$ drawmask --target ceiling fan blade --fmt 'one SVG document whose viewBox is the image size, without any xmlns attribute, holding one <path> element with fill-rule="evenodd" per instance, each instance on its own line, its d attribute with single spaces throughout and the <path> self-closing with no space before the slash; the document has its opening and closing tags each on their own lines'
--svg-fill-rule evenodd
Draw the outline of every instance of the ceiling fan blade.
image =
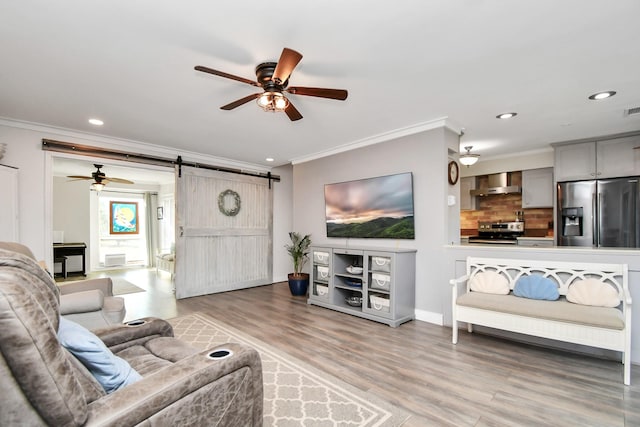
<svg viewBox="0 0 640 427">
<path fill-rule="evenodd" d="M 287 81 L 293 70 L 301 60 L 303 56 L 298 52 L 288 48 L 284 48 L 280 57 L 278 61 L 272 77 L 273 80 L 279 80 L 279 84 L 282 84 Z"/>
<path fill-rule="evenodd" d="M 291 121 L 296 121 L 302 119 L 303 117 L 299 111 L 293 105 L 289 99 L 289 103 L 285 110 L 285 112 Z"/>
<path fill-rule="evenodd" d="M 286 91 L 292 94 L 299 95 L 303 95 L 310 96 L 333 99 L 338 100 L 346 100 L 348 96 L 348 91 L 340 89 L 317 88 L 307 87 L 289 87 Z"/>
<path fill-rule="evenodd" d="M 252 100 L 257 98 L 261 95 L 263 95 L 261 93 L 258 93 L 250 95 L 230 103 L 221 107 L 220 108 L 224 110 L 231 110 L 244 104 Z"/>
<path fill-rule="evenodd" d="M 94 179 L 93 177 L 81 176 L 74 175 L 72 176 L 67 176 L 67 178 L 70 178 L 74 180 L 90 180 Z"/>
<path fill-rule="evenodd" d="M 251 80 L 241 77 L 230 74 L 203 66 L 195 66 L 194 68 L 195 70 L 211 74 L 230 79 L 245 83 L 254 86 L 258 87 L 260 85 L 255 81 Z"/>
<path fill-rule="evenodd" d="M 105 177 L 100 180 L 104 183 L 111 182 L 125 184 L 133 184 L 135 183 L 131 181 L 126 179 L 116 178 L 109 177 Z"/>
</svg>

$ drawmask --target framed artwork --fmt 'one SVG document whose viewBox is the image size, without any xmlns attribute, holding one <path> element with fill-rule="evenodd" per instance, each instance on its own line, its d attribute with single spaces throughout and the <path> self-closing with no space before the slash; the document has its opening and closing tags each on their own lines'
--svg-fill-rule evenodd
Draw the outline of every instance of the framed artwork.
<svg viewBox="0 0 640 427">
<path fill-rule="evenodd" d="M 163 207 L 157 207 L 157 220 L 162 220 L 163 218 Z"/>
<path fill-rule="evenodd" d="M 138 221 L 138 202 L 130 202 L 110 201 L 110 234 L 139 234 Z"/>
</svg>

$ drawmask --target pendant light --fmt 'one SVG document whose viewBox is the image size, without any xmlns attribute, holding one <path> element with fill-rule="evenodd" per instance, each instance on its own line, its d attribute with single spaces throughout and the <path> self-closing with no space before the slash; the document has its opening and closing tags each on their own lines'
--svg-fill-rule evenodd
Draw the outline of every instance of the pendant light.
<svg viewBox="0 0 640 427">
<path fill-rule="evenodd" d="M 460 163 L 468 167 L 476 163 L 478 160 L 480 156 L 478 154 L 474 154 L 470 153 L 470 150 L 474 147 L 470 146 L 468 146 L 464 147 L 467 153 L 462 154 L 459 159 Z"/>
</svg>

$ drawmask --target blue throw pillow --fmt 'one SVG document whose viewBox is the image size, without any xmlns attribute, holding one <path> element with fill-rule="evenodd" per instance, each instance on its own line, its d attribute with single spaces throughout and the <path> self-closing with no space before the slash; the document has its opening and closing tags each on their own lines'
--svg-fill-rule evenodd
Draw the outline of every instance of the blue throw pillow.
<svg viewBox="0 0 640 427">
<path fill-rule="evenodd" d="M 127 361 L 113 354 L 97 336 L 82 326 L 62 317 L 59 322 L 58 337 L 60 343 L 78 359 L 91 373 L 102 386 L 107 393 L 111 392 L 142 379 L 139 373 L 132 368 Z"/>
<path fill-rule="evenodd" d="M 519 278 L 514 287 L 513 292 L 515 296 L 533 299 L 546 300 L 557 300 L 559 297 L 559 293 L 557 285 L 552 280 L 540 275 L 531 275 L 525 276 Z"/>
</svg>

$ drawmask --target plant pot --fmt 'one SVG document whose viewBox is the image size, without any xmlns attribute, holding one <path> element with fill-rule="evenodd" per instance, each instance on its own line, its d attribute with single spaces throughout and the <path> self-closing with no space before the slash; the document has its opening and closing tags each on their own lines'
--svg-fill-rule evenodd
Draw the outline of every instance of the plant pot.
<svg viewBox="0 0 640 427">
<path fill-rule="evenodd" d="M 288 275 L 288 282 L 290 290 L 292 295 L 297 296 L 303 296 L 307 294 L 308 287 L 309 283 L 309 274 L 303 273 L 296 275 L 292 273 Z"/>
</svg>

